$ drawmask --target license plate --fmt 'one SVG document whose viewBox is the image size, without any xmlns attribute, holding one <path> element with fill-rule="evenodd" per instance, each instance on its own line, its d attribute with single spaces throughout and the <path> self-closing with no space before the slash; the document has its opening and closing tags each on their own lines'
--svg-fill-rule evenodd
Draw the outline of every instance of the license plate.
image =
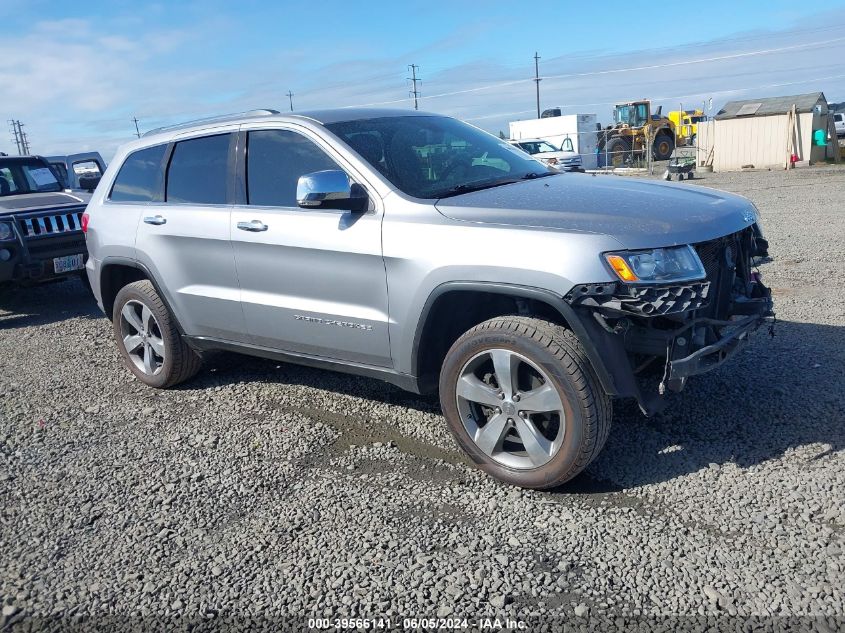
<svg viewBox="0 0 845 633">
<path fill-rule="evenodd" d="M 63 273 L 78 270 L 82 270 L 84 267 L 83 254 L 78 254 L 55 258 L 53 260 L 55 274 Z"/>
</svg>

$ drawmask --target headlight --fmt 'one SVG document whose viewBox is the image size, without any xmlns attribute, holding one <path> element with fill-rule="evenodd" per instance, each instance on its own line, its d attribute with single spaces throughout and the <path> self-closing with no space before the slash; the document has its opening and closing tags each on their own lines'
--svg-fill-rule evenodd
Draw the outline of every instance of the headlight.
<svg viewBox="0 0 845 633">
<path fill-rule="evenodd" d="M 694 249 L 688 245 L 683 246 L 651 249 L 645 250 L 616 252 L 603 254 L 610 267 L 621 280 L 628 283 L 652 283 L 690 281 L 704 278 L 706 273 L 699 257 Z"/>
<path fill-rule="evenodd" d="M 7 240 L 13 237 L 12 224 L 5 222 L 0 222 L 0 241 Z"/>
</svg>

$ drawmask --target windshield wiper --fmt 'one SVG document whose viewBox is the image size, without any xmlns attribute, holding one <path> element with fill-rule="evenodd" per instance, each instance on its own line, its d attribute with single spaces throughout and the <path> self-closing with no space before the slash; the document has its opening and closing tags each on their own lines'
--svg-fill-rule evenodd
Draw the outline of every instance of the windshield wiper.
<svg viewBox="0 0 845 633">
<path fill-rule="evenodd" d="M 447 190 L 437 197 L 445 198 L 476 191 L 492 188 L 499 186 L 515 183 L 522 179 L 505 179 L 503 180 L 463 183 L 455 186 Z"/>
<path fill-rule="evenodd" d="M 531 172 L 518 178 L 513 178 L 491 181 L 481 181 L 459 184 L 447 190 L 442 194 L 438 196 L 441 199 L 472 192 L 515 183 L 525 180 L 529 180 L 549 176 L 556 175 L 556 172 L 545 172 L 541 173 Z"/>
<path fill-rule="evenodd" d="M 535 172 L 531 172 L 523 176 L 520 180 L 528 180 L 546 177 L 556 175 L 557 175 L 561 172 L 554 172 L 551 171 L 539 173 Z"/>
</svg>

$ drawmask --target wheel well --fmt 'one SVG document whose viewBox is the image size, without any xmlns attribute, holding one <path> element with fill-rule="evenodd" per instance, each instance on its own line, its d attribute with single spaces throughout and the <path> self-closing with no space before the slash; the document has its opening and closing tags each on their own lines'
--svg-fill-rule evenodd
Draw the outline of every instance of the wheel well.
<svg viewBox="0 0 845 633">
<path fill-rule="evenodd" d="M 436 389 L 442 364 L 448 350 L 461 335 L 476 325 L 497 316 L 514 315 L 532 316 L 563 325 L 567 325 L 562 315 L 553 306 L 538 299 L 495 292 L 464 290 L 451 290 L 437 297 L 429 310 L 418 342 L 416 367 L 421 389 L 427 393 Z"/>
<path fill-rule="evenodd" d="M 101 272 L 100 287 L 101 296 L 105 313 L 111 319 L 114 301 L 117 294 L 123 287 L 130 283 L 148 278 L 145 272 L 138 268 L 127 265 L 117 264 L 105 266 Z"/>
</svg>

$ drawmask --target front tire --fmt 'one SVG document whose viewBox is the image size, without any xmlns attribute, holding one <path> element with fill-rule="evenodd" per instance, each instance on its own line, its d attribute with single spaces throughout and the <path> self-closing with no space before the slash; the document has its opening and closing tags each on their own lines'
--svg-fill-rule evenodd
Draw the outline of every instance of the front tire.
<svg viewBox="0 0 845 633">
<path fill-rule="evenodd" d="M 149 280 L 141 280 L 126 285 L 118 292 L 114 304 L 112 323 L 114 336 L 126 366 L 142 383 L 155 388 L 169 388 L 194 376 L 201 368 L 201 359 L 183 340 L 176 326 L 175 320 Z"/>
<path fill-rule="evenodd" d="M 553 488 L 575 477 L 598 455 L 608 436 L 612 414 L 611 400 L 603 391 L 577 338 L 572 332 L 553 323 L 534 318 L 510 316 L 492 319 L 477 325 L 459 338 L 446 355 L 440 378 L 441 405 L 450 430 L 460 446 L 482 470 L 501 481 L 523 487 L 541 489 Z"/>
<path fill-rule="evenodd" d="M 669 160 L 675 148 L 675 142 L 671 135 L 664 133 L 658 133 L 655 138 L 653 148 L 653 155 L 654 159 L 660 161 L 665 160 Z"/>
</svg>

